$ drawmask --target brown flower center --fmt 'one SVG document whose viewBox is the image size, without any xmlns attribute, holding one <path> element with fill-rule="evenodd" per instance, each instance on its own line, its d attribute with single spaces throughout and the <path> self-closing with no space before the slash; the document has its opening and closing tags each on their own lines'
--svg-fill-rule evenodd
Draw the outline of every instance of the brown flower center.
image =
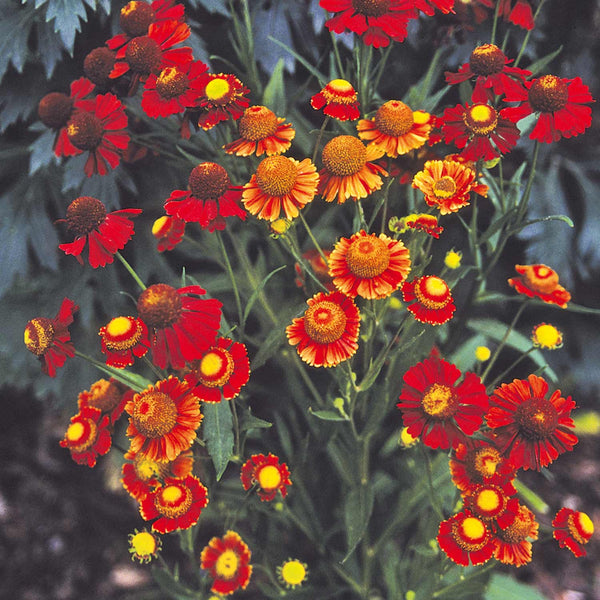
<svg viewBox="0 0 600 600">
<path fill-rule="evenodd" d="M 174 288 L 166 284 L 159 283 L 149 287 L 140 294 L 137 304 L 137 308 L 140 318 L 148 325 L 156 329 L 162 329 L 168 327 L 179 320 L 183 309 L 180 296 Z"/>
<path fill-rule="evenodd" d="M 157 510 L 160 514 L 168 518 L 176 518 L 185 514 L 189 509 L 192 503 L 193 497 L 190 489 L 183 485 L 171 484 L 159 489 L 154 499 L 154 503 Z"/>
<path fill-rule="evenodd" d="M 134 404 L 132 416 L 132 421 L 139 432 L 147 438 L 159 438 L 170 432 L 177 423 L 178 412 L 174 400 L 168 395 L 158 391 L 147 391 L 136 395 L 134 398 Z"/>
<path fill-rule="evenodd" d="M 59 129 L 67 124 L 72 112 L 73 106 L 73 100 L 68 96 L 59 92 L 53 92 L 44 96 L 40 101 L 38 105 L 38 115 L 43 124 L 52 129 Z"/>
<path fill-rule="evenodd" d="M 334 342 L 341 338 L 345 331 L 347 320 L 346 315 L 342 307 L 334 302 L 326 300 L 315 303 L 307 309 L 304 315 L 304 325 L 307 335 L 313 340 L 320 344 L 326 344 Z"/>
<path fill-rule="evenodd" d="M 87 112 L 77 112 L 71 116 L 66 127 L 68 137 L 74 146 L 81 150 L 94 150 L 101 142 L 104 129 L 103 125 L 99 118 L 94 114 Z"/>
<path fill-rule="evenodd" d="M 413 111 L 407 105 L 400 101 L 392 100 L 385 103 L 378 109 L 374 118 L 374 122 L 378 130 L 382 133 L 386 135 L 395 137 L 404 135 L 410 131 L 414 124 L 414 120 Z"/>
<path fill-rule="evenodd" d="M 30 320 L 26 326 L 24 333 L 24 342 L 28 350 L 37 356 L 41 356 L 49 349 L 53 342 L 55 333 L 55 329 L 51 320 L 44 317 L 39 317 Z"/>
<path fill-rule="evenodd" d="M 496 533 L 504 541 L 511 544 L 519 544 L 532 534 L 533 515 L 526 509 L 521 508 L 512 524 L 505 529 L 498 528 Z"/>
<path fill-rule="evenodd" d="M 68 229 L 77 237 L 87 234 L 96 229 L 105 221 L 107 213 L 104 204 L 96 198 L 83 196 L 76 199 L 67 207 L 66 218 Z"/>
<path fill-rule="evenodd" d="M 430 309 L 438 310 L 446 306 L 451 300 L 450 290 L 444 280 L 435 276 L 424 276 L 417 281 L 414 287 L 414 292 L 417 299 L 422 305 Z"/>
<path fill-rule="evenodd" d="M 388 268 L 390 260 L 391 253 L 385 241 L 373 235 L 366 237 L 359 237 L 352 242 L 346 253 L 346 262 L 349 270 L 358 277 L 363 278 L 371 278 L 379 276 Z"/>
<path fill-rule="evenodd" d="M 265 193 L 271 196 L 278 197 L 289 193 L 293 190 L 298 174 L 298 170 L 296 165 L 291 159 L 281 156 L 272 156 L 263 160 L 259 165 L 256 172 L 256 182 L 259 188 Z"/>
<path fill-rule="evenodd" d="M 225 168 L 213 162 L 207 162 L 197 165 L 191 172 L 188 180 L 188 184 L 193 196 L 200 199 L 218 199 L 228 191 L 231 185 L 231 181 Z"/>
<path fill-rule="evenodd" d="M 103 379 L 101 379 L 93 383 L 89 391 L 90 394 L 87 401 L 88 405 L 97 408 L 103 412 L 109 412 L 116 408 L 122 397 L 122 393 L 119 387 L 116 383 Z"/>
<path fill-rule="evenodd" d="M 469 64 L 473 73 L 479 76 L 486 76 L 503 72 L 505 64 L 505 55 L 495 44 L 484 44 L 474 49 L 470 57 Z"/>
<path fill-rule="evenodd" d="M 150 4 L 143 1 L 132 0 L 121 9 L 119 21 L 122 29 L 129 37 L 133 37 L 142 36 L 146 34 L 150 25 L 154 20 L 155 14 Z"/>
<path fill-rule="evenodd" d="M 498 113 L 490 106 L 486 104 L 474 104 L 474 105 L 466 109 L 462 117 L 465 125 L 473 134 L 482 136 L 490 134 L 496 128 L 498 121 Z"/>
<path fill-rule="evenodd" d="M 213 347 L 202 357 L 197 368 L 196 373 L 201 384 L 211 388 L 220 387 L 229 381 L 234 369 L 234 363 L 233 358 L 229 352 L 223 348 Z"/>
<path fill-rule="evenodd" d="M 390 0 L 352 0 L 352 6 L 356 12 L 369 17 L 379 17 L 385 14 L 389 9 L 391 4 Z"/>
<path fill-rule="evenodd" d="M 554 405 L 547 399 L 534 397 L 520 404 L 516 411 L 514 417 L 519 426 L 522 433 L 529 439 L 536 440 L 547 438 L 556 428 L 558 424 L 558 412 Z"/>
<path fill-rule="evenodd" d="M 551 75 L 544 75 L 532 83 L 528 95 L 530 104 L 534 111 L 539 112 L 553 112 L 558 111 L 564 108 L 568 101 L 568 90 L 567 83 L 557 76 Z"/>
<path fill-rule="evenodd" d="M 438 198 L 446 199 L 451 197 L 455 194 L 457 189 L 456 184 L 453 178 L 446 175 L 435 181 L 433 185 L 433 191 L 434 195 Z"/>
<path fill-rule="evenodd" d="M 128 63 L 132 70 L 142 75 L 146 75 L 159 70 L 162 58 L 162 52 L 158 43 L 146 35 L 134 38 L 128 43 L 125 55 L 125 61 Z"/>
<path fill-rule="evenodd" d="M 240 134 L 245 140 L 254 141 L 262 140 L 276 133 L 278 122 L 276 115 L 269 109 L 263 106 L 253 106 L 246 109 L 243 116 L 239 120 L 238 126 Z"/>
<path fill-rule="evenodd" d="M 83 69 L 86 77 L 96 84 L 101 86 L 107 84 L 109 80 L 109 75 L 114 66 L 116 53 L 104 46 L 93 49 L 84 59 Z"/>
<path fill-rule="evenodd" d="M 171 99 L 182 95 L 189 89 L 189 80 L 186 74 L 173 67 L 166 67 L 161 72 L 156 81 L 156 92 L 165 99 Z"/>
<path fill-rule="evenodd" d="M 353 175 L 359 172 L 366 165 L 366 148 L 362 142 L 356 137 L 348 135 L 342 135 L 334 138 L 327 143 L 323 149 L 322 154 L 322 160 L 325 167 L 332 175 L 342 177 Z"/>
<path fill-rule="evenodd" d="M 437 419 L 445 419 L 455 414 L 457 410 L 459 401 L 452 387 L 444 384 L 434 383 L 425 392 L 422 399 L 422 406 L 425 413 Z"/>
<path fill-rule="evenodd" d="M 472 515 L 461 520 L 452 523 L 452 536 L 456 542 L 460 547 L 468 552 L 474 552 L 483 548 L 488 543 L 489 534 L 484 522 Z"/>
</svg>

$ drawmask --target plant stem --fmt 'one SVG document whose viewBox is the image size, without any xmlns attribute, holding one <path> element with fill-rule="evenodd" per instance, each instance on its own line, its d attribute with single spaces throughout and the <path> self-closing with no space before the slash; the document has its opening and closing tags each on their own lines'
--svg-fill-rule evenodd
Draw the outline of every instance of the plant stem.
<svg viewBox="0 0 600 600">
<path fill-rule="evenodd" d="M 120 261 L 138 285 L 142 290 L 142 291 L 147 289 L 144 283 L 131 266 L 120 253 L 120 252 L 116 251 L 115 255 Z"/>
<path fill-rule="evenodd" d="M 243 327 L 243 314 L 240 295 L 235 275 L 233 271 L 231 263 L 220 232 L 215 230 L 216 237 L 224 260 L 225 266 L 231 282 L 235 298 L 236 306 L 238 314 L 238 323 Z"/>
<path fill-rule="evenodd" d="M 527 47 L 531 34 L 533 30 L 529 30 L 526 34 L 517 57 L 515 61 L 513 66 L 517 67 L 519 64 L 525 49 Z M 540 4 L 538 6 L 533 18 L 535 22 L 546 0 L 540 0 Z M 498 6 L 500 3 L 498 1 Z"/>
</svg>

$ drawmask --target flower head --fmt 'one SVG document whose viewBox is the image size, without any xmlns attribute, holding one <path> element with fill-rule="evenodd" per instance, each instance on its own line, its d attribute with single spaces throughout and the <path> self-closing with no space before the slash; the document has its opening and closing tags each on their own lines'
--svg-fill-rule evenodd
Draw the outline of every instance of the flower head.
<svg viewBox="0 0 600 600">
<path fill-rule="evenodd" d="M 477 346 L 474 353 L 476 359 L 480 362 L 485 362 L 490 359 L 491 355 L 491 351 L 489 347 L 481 345 L 483 346 Z"/>
<path fill-rule="evenodd" d="M 108 87 L 111 82 L 109 75 L 113 68 L 116 58 L 116 52 L 105 46 L 100 46 L 90 51 L 84 59 L 83 68 L 85 75 L 91 82 L 100 87 L 104 88 Z"/>
<path fill-rule="evenodd" d="M 558 542 L 561 548 L 567 548 L 577 557 L 587 556 L 587 553 L 584 547 L 590 540 L 594 532 L 594 525 L 591 519 L 586 513 L 579 511 L 575 511 L 566 507 L 562 507 L 558 512 L 552 522 L 553 530 L 553 536 Z"/>
<path fill-rule="evenodd" d="M 494 557 L 500 562 L 518 567 L 522 566 L 530 562 L 532 558 L 532 545 L 530 540 L 537 540 L 539 526 L 533 513 L 525 506 L 518 504 L 515 519 L 509 526 L 503 529 L 498 529 L 493 536 L 494 550 Z"/>
<path fill-rule="evenodd" d="M 157 250 L 160 252 L 169 251 L 175 248 L 182 240 L 185 233 L 185 221 L 177 217 L 173 217 L 166 215 L 155 220 L 153 224 L 151 232 L 157 242 Z"/>
<path fill-rule="evenodd" d="M 111 424 L 115 423 L 123 413 L 125 405 L 133 394 L 133 391 L 123 384 L 112 378 L 110 380 L 102 379 L 95 382 L 91 385 L 89 390 L 82 391 L 78 396 L 78 404 L 79 410 L 85 407 L 91 407 L 99 409 L 104 414 L 108 414 Z"/>
<path fill-rule="evenodd" d="M 208 74 L 204 76 L 198 89 L 199 94 L 196 106 L 200 108 L 201 112 L 198 122 L 198 126 L 205 130 L 212 129 L 217 123 L 230 119 L 236 120 L 243 116 L 245 109 L 250 105 L 247 96 L 250 92 L 239 79 L 230 74 L 218 74 Z"/>
<path fill-rule="evenodd" d="M 109 426 L 109 417 L 96 408 L 83 406 L 77 414 L 73 416 L 63 438 L 60 442 L 60 446 L 70 450 L 72 459 L 79 464 L 87 464 L 90 468 L 95 466 L 97 457 L 108 453 L 112 444 Z"/>
<path fill-rule="evenodd" d="M 315 248 L 311 248 L 302 254 L 303 259 L 319 282 L 329 291 L 336 290 L 331 277 L 329 274 L 329 267 L 328 260 L 332 250 L 326 249 L 322 249 L 323 255 Z M 296 273 L 295 284 L 299 287 L 305 287 L 306 279 L 307 275 L 304 268 L 305 267 L 296 261 L 294 268 Z"/>
<path fill-rule="evenodd" d="M 285 463 L 279 463 L 279 458 L 273 454 L 269 453 L 268 457 L 262 454 L 254 455 L 243 464 L 241 471 L 241 478 L 242 484 L 245 490 L 249 490 L 254 484 L 258 485 L 257 493 L 262 501 L 270 501 L 274 499 L 278 490 L 284 498 L 287 494 L 287 489 L 292 483 L 289 477 L 290 475 L 289 469 Z"/>
<path fill-rule="evenodd" d="M 562 308 L 566 308 L 567 304 L 571 298 L 571 294 L 563 287 L 558 283 L 559 277 L 557 273 L 551 268 L 542 264 L 536 264 L 532 265 L 515 265 L 515 269 L 520 276 L 508 279 L 508 283 L 519 293 L 531 297 L 537 297 L 547 303 L 555 304 Z"/>
<path fill-rule="evenodd" d="M 132 560 L 136 560 L 143 564 L 147 564 L 157 557 L 162 547 L 162 542 L 159 536 L 154 533 L 148 531 L 144 528 L 142 531 L 134 530 L 134 533 L 128 534 L 129 546 L 129 550 Z"/>
<path fill-rule="evenodd" d="M 400 219 L 397 217 L 392 217 L 389 222 L 389 226 L 390 230 L 396 233 L 403 233 L 410 229 L 412 229 L 423 232 L 437 239 L 438 239 L 444 228 L 438 224 L 438 217 L 424 213 L 416 214 L 414 213 Z"/>
<path fill-rule="evenodd" d="M 325 85 L 320 92 L 311 97 L 311 106 L 316 110 L 323 109 L 323 113 L 326 115 L 342 121 L 359 119 L 360 114 L 357 94 L 351 83 L 343 79 L 334 79 Z"/>
<path fill-rule="evenodd" d="M 553 325 L 545 323 L 542 323 L 535 326 L 532 332 L 531 338 L 534 345 L 543 349 L 553 350 L 562 347 L 563 341 L 563 333 Z"/>
<path fill-rule="evenodd" d="M 440 523 L 437 539 L 439 546 L 450 559 L 455 563 L 462 566 L 476 565 L 485 563 L 492 557 L 494 550 L 493 537 L 484 521 L 465 510 Z"/>
<path fill-rule="evenodd" d="M 294 319 L 291 325 L 286 328 L 286 333 L 290 344 L 297 346 L 297 351 L 302 360 L 312 366 L 321 366 L 328 367 L 335 366 L 353 356 L 359 347 L 357 343 L 360 323 L 360 317 L 358 309 L 352 300 L 340 292 L 336 291 L 328 294 L 319 292 L 307 301 L 308 308 L 302 317 Z"/>
<path fill-rule="evenodd" d="M 144 356 L 150 348 L 150 342 L 146 325 L 138 318 L 127 316 L 120 316 L 112 319 L 106 326 L 100 328 L 99 333 L 101 340 L 101 350 L 106 356 L 106 364 L 118 368 L 123 368 L 134 364 L 135 357 L 139 358 Z"/>
<path fill-rule="evenodd" d="M 436 276 L 423 276 L 403 283 L 402 288 L 403 300 L 408 303 L 407 308 L 418 321 L 432 325 L 440 325 L 451 319 L 456 309 L 450 289 L 444 280 Z"/>
<path fill-rule="evenodd" d="M 453 270 L 457 269 L 461 266 L 462 256 L 462 252 L 454 250 L 451 250 L 446 253 L 444 260 L 444 263 L 446 267 Z"/>
<path fill-rule="evenodd" d="M 306 581 L 308 577 L 308 569 L 306 564 L 297 559 L 288 559 L 278 566 L 277 565 L 276 572 L 279 580 L 287 589 L 294 589 L 303 585 Z"/>
<path fill-rule="evenodd" d="M 514 6 L 512 0 L 501 0 L 499 8 L 499 16 L 502 16 L 504 20 L 509 22 L 529 31 L 533 29 L 535 25 L 533 11 L 529 0 L 515 0 Z"/>
<path fill-rule="evenodd" d="M 506 529 L 515 519 L 519 509 L 519 504 L 516 497 L 511 497 L 516 491 L 512 483 L 508 482 L 505 486 L 488 483 L 473 486 L 464 495 L 465 506 L 476 516 L 488 524 L 493 529 L 499 528 Z"/>
</svg>

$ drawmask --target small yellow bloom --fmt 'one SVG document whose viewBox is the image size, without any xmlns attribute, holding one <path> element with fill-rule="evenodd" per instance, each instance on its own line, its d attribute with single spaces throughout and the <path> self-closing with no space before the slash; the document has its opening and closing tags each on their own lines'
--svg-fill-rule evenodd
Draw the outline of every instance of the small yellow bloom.
<svg viewBox="0 0 600 600">
<path fill-rule="evenodd" d="M 399 310 L 402 308 L 402 304 L 398 298 L 393 296 L 389 298 L 388 302 L 390 309 L 395 310 Z"/>
<path fill-rule="evenodd" d="M 277 238 L 287 232 L 291 225 L 291 221 L 284 218 L 280 218 L 270 223 L 270 227 L 273 237 Z"/>
<path fill-rule="evenodd" d="M 543 323 L 535 326 L 532 332 L 531 338 L 534 345 L 546 349 L 553 350 L 561 347 L 563 342 L 562 332 L 557 329 L 554 325 Z"/>
<path fill-rule="evenodd" d="M 462 254 L 460 251 L 450 250 L 446 254 L 444 261 L 445 265 L 450 269 L 456 269 L 461 266 Z"/>
<path fill-rule="evenodd" d="M 478 361 L 483 362 L 488 361 L 491 355 L 491 350 L 486 346 L 478 346 L 475 350 L 475 356 Z"/>
<path fill-rule="evenodd" d="M 141 563 L 147 563 L 157 556 L 162 544 L 160 537 L 155 534 L 144 529 L 140 532 L 136 528 L 133 533 L 128 536 L 130 546 L 129 550 L 132 560 L 137 560 Z"/>
<path fill-rule="evenodd" d="M 289 589 L 293 589 L 302 585 L 306 581 L 308 574 L 307 565 L 299 560 L 297 559 L 289 559 L 276 569 L 279 580 L 283 584 Z"/>
<path fill-rule="evenodd" d="M 419 441 L 419 437 L 414 437 L 408 432 L 408 428 L 404 427 L 401 431 L 400 436 L 400 441 L 402 445 L 406 448 L 413 446 Z"/>
</svg>

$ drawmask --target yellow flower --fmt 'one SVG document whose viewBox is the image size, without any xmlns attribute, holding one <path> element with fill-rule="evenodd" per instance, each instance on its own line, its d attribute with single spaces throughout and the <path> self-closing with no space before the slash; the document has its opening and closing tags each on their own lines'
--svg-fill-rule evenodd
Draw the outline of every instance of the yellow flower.
<svg viewBox="0 0 600 600">
<path fill-rule="evenodd" d="M 293 589 L 302 585 L 306 581 L 308 574 L 307 565 L 299 560 L 297 559 L 289 559 L 276 568 L 279 581 L 289 589 Z"/>
<path fill-rule="evenodd" d="M 491 355 L 491 350 L 486 346 L 478 346 L 475 350 L 475 356 L 478 361 L 483 362 L 488 361 Z"/>
<path fill-rule="evenodd" d="M 531 338 L 534 346 L 540 347 L 544 349 L 553 350 L 561 347 L 563 342 L 562 332 L 557 329 L 554 325 L 543 323 L 534 326 Z"/>
<path fill-rule="evenodd" d="M 450 250 L 446 254 L 444 261 L 445 265 L 450 269 L 456 269 L 461 266 L 462 254 L 460 251 Z"/>
</svg>

